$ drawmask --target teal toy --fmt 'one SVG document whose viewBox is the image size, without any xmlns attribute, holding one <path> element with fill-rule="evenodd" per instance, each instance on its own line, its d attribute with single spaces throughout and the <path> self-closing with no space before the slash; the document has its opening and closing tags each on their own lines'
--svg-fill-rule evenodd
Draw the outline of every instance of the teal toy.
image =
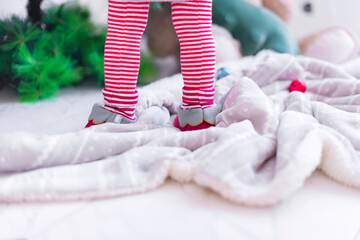
<svg viewBox="0 0 360 240">
<path fill-rule="evenodd" d="M 281 53 L 287 53 L 295 55 L 299 54 L 299 47 L 297 42 L 290 32 L 284 21 L 279 17 L 277 15 L 266 9 L 255 6 L 242 0 L 213 0 L 213 23 L 224 27 L 230 31 L 234 38 L 238 39 L 241 43 L 242 49 L 244 55 L 254 55 L 261 50 L 268 49 Z"/>
</svg>

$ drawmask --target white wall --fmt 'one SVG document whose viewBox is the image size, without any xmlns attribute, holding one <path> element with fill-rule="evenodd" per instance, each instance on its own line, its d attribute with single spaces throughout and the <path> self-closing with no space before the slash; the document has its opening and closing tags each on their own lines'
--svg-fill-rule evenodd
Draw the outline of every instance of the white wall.
<svg viewBox="0 0 360 240">
<path fill-rule="evenodd" d="M 325 27 L 340 25 L 348 27 L 357 32 L 360 37 L 360 0 L 293 0 L 296 1 L 297 10 L 297 14 L 294 20 L 290 24 L 290 28 L 296 37 L 300 37 L 314 32 Z M 83 4 L 88 5 L 93 12 L 92 17 L 95 22 L 106 23 L 107 0 L 78 0 Z M 27 0 L 0 0 L 0 17 L 8 15 L 11 13 L 15 13 L 25 15 L 25 7 Z M 308 14 L 303 11 L 303 5 L 306 3 L 311 3 L 313 7 L 313 14 Z M 50 2 L 60 3 L 67 0 L 45 0 L 44 5 L 52 4 Z"/>
<path fill-rule="evenodd" d="M 320 29 L 327 27 L 334 26 L 338 26 L 338 25 L 347 27 L 355 31 L 360 37 L 360 0 L 296 0 L 297 12 L 295 19 L 290 23 L 290 27 L 292 31 L 297 37 L 301 37 L 305 35 L 310 34 Z M 303 6 L 307 3 L 311 3 L 314 11 L 310 14 L 303 12 Z"/>
</svg>

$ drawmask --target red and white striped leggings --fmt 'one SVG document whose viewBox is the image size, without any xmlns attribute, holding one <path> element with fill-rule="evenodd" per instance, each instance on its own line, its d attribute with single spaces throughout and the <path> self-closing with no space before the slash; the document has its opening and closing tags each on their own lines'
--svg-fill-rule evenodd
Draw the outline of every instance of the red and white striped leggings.
<svg viewBox="0 0 360 240">
<path fill-rule="evenodd" d="M 140 41 L 147 23 L 149 8 L 149 1 L 141 1 L 131 2 L 119 0 L 109 0 L 108 25 L 108 32 L 105 47 L 105 87 L 103 90 L 105 104 L 104 108 L 108 110 L 122 115 L 133 120 L 135 119 L 135 106 L 138 101 L 138 94 L 136 87 L 140 64 Z M 212 0 L 192 0 L 194 1 L 172 2 L 172 21 L 180 43 L 181 65 L 182 73 L 184 82 L 182 104 L 181 108 L 206 108 L 214 105 L 214 92 L 215 58 L 216 58 L 214 41 L 211 28 L 212 16 Z"/>
</svg>

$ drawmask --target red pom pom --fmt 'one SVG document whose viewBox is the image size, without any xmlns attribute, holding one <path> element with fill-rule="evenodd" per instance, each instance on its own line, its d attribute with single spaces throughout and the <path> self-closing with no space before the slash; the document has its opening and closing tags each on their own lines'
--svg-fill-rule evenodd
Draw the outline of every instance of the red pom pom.
<svg viewBox="0 0 360 240">
<path fill-rule="evenodd" d="M 291 92 L 294 91 L 305 92 L 306 90 L 306 85 L 304 81 L 299 79 L 295 80 L 291 83 L 291 84 L 289 88 L 290 93 Z"/>
</svg>

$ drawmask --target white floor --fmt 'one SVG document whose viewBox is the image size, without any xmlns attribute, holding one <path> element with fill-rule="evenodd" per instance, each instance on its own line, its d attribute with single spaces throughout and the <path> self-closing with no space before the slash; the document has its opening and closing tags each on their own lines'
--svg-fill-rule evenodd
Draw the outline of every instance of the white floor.
<svg viewBox="0 0 360 240">
<path fill-rule="evenodd" d="M 179 239 L 243 239 L 302 240 L 306 239 L 323 240 L 360 240 L 360 191 L 341 185 L 318 172 L 310 178 L 302 189 L 284 202 L 271 208 L 250 208 L 234 204 L 223 199 L 211 191 L 192 184 L 180 184 L 170 180 L 160 188 L 154 191 L 139 195 L 97 201 L 41 204 L 43 203 L 25 204 L 0 204 L 0 239 L 58 240 L 77 239 L 95 240 L 118 239 L 154 239 L 158 240 Z M 61 90 L 60 97 L 33 104 L 20 104 L 11 90 L 0 90 L 0 134 L 18 131 L 28 131 L 41 134 L 55 134 L 81 130 L 85 124 L 91 107 L 94 102 L 101 100 L 101 91 L 93 85 Z"/>
</svg>

